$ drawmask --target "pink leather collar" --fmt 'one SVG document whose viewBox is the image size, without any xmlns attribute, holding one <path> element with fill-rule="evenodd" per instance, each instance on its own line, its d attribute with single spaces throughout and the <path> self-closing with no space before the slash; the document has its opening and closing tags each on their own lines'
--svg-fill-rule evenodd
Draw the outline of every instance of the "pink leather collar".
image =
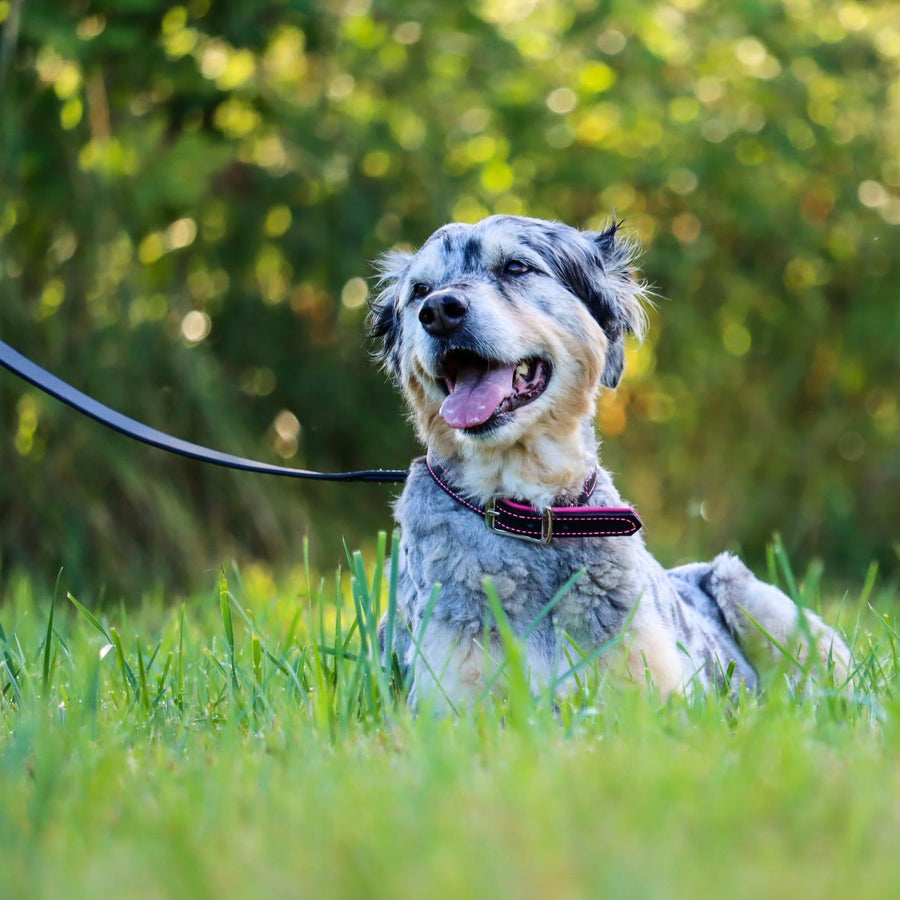
<svg viewBox="0 0 900 900">
<path fill-rule="evenodd" d="M 493 499 L 484 509 L 466 499 L 444 480 L 445 469 L 441 464 L 426 458 L 426 467 L 437 485 L 456 501 L 484 519 L 488 529 L 496 533 L 523 540 L 546 544 L 556 537 L 586 537 L 631 536 L 643 526 L 635 510 L 627 507 L 562 506 L 539 509 L 504 498 Z M 584 500 L 589 499 L 596 485 L 596 472 L 585 483 Z"/>
</svg>

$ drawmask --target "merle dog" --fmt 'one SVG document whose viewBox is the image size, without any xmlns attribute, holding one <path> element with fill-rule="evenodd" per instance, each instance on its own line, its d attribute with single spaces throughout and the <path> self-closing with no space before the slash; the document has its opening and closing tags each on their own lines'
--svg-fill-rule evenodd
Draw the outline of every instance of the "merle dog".
<svg viewBox="0 0 900 900">
<path fill-rule="evenodd" d="M 409 702 L 456 708 L 482 691 L 504 656 L 483 584 L 489 577 L 512 629 L 523 641 L 533 690 L 559 685 L 575 653 L 587 654 L 620 636 L 619 651 L 600 658 L 622 660 L 624 670 L 639 681 L 650 679 L 661 693 L 757 685 L 757 668 L 789 647 L 801 662 L 812 652 L 833 669 L 836 682 L 847 678 L 851 655 L 842 639 L 813 612 L 803 612 L 780 590 L 758 580 L 738 558 L 724 553 L 712 561 L 665 570 L 644 546 L 635 514 L 625 506 L 600 461 L 593 423 L 598 392 L 615 388 L 623 374 L 625 333 L 642 336 L 646 325 L 644 288 L 633 271 L 635 244 L 623 239 L 616 224 L 601 232 L 581 231 L 558 223 L 512 216 L 493 216 L 473 225 L 451 223 L 435 232 L 416 253 L 392 252 L 381 261 L 380 293 L 372 304 L 370 323 L 385 368 L 400 385 L 428 456 L 415 461 L 395 511 L 402 537 L 394 648 L 413 681 Z M 574 585 L 559 599 L 560 588 L 578 572 Z"/>
</svg>

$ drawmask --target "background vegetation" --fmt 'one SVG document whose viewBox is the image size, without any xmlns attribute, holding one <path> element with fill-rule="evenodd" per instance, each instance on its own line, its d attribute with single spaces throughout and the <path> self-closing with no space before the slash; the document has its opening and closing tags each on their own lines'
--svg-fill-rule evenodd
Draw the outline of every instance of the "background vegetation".
<svg viewBox="0 0 900 900">
<path fill-rule="evenodd" d="M 0 0 L 0 337 L 115 408 L 193 441 L 311 468 L 401 467 L 416 449 L 395 397 L 368 362 L 362 331 L 368 261 L 397 242 L 416 243 L 445 221 L 505 210 L 596 226 L 616 211 L 647 245 L 643 269 L 662 297 L 649 342 L 632 350 L 625 385 L 599 405 L 606 460 L 646 519 L 651 545 L 670 563 L 737 544 L 756 560 L 775 528 L 793 549 L 826 558 L 830 574 L 860 577 L 870 559 L 897 566 L 900 417 L 900 27 L 895 4 L 793 0 L 571 0 L 471 0 L 465 3 L 217 0 Z M 49 581 L 63 564 L 71 586 L 107 584 L 128 595 L 152 582 L 181 586 L 209 578 L 206 569 L 231 556 L 295 562 L 310 516 L 315 515 L 314 537 L 337 559 L 340 533 L 354 543 L 388 523 L 389 489 L 282 483 L 200 467 L 115 438 L 0 372 L 0 547 L 4 577 L 20 566 Z"/>
</svg>

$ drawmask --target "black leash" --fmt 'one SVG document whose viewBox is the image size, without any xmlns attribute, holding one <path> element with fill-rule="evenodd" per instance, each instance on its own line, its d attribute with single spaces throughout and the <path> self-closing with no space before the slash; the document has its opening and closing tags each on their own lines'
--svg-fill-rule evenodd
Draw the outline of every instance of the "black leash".
<svg viewBox="0 0 900 900">
<path fill-rule="evenodd" d="M 342 482 L 402 483 L 409 473 L 405 470 L 368 470 L 339 473 L 323 473 L 269 464 L 223 453 L 174 437 L 130 418 L 102 404 L 43 369 L 0 340 L 0 364 L 37 388 L 109 428 L 145 444 L 185 457 L 229 468 L 258 473 L 306 479 Z"/>
</svg>

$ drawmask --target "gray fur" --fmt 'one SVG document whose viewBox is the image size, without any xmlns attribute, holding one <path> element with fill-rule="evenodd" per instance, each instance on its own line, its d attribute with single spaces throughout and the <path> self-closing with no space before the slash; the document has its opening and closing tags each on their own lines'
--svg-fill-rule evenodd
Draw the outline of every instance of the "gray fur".
<svg viewBox="0 0 900 900">
<path fill-rule="evenodd" d="M 428 702 L 455 709 L 484 689 L 503 654 L 483 586 L 490 578 L 515 634 L 527 637 L 526 656 L 534 690 L 555 684 L 570 667 L 574 647 L 587 654 L 620 636 L 628 671 L 634 679 L 648 674 L 662 692 L 758 687 L 757 666 L 778 657 L 771 644 L 760 647 L 758 623 L 783 645 L 799 638 L 800 613 L 792 601 L 777 589 L 758 580 L 737 558 L 727 555 L 666 571 L 647 549 L 641 533 L 627 537 L 558 538 L 540 546 L 488 531 L 482 517 L 449 496 L 433 480 L 422 460 L 416 460 L 394 511 L 401 533 L 394 649 L 412 682 L 410 703 Z M 451 484 L 471 486 L 470 500 L 481 505 L 504 484 L 518 484 L 524 501 L 540 506 L 548 496 L 546 483 L 527 479 L 521 448 L 532 448 L 542 473 L 559 462 L 559 448 L 575 447 L 577 459 L 599 475 L 590 506 L 624 506 L 607 472 L 599 465 L 598 444 L 589 418 L 576 419 L 570 432 L 548 450 L 546 437 L 532 444 L 534 429 L 568 397 L 557 385 L 582 383 L 557 379 L 556 393 L 525 407 L 525 425 L 507 424 L 487 434 L 447 429 L 434 414 L 442 399 L 438 390 L 441 354 L 461 345 L 504 362 L 504 320 L 520 345 L 527 340 L 514 326 L 530 308 L 535 323 L 551 320 L 588 353 L 589 342 L 606 341 L 597 382 L 577 389 L 592 399 L 601 384 L 616 385 L 624 366 L 623 334 L 643 331 L 642 288 L 631 269 L 635 248 L 617 238 L 617 225 L 601 233 L 581 232 L 557 223 L 503 216 L 469 226 L 455 224 L 436 231 L 418 254 L 396 253 L 384 259 L 379 297 L 373 305 L 371 322 L 385 367 L 404 387 L 424 442 L 439 440 L 453 451 L 441 460 Z M 414 285 L 426 278 L 434 292 L 448 288 L 465 295 L 472 310 L 451 338 L 425 336 L 418 322 Z M 814 614 L 807 612 L 798 652 L 802 659 L 810 650 L 808 636 L 821 659 L 835 663 L 836 678 L 846 676 L 851 658 L 844 642 Z M 537 260 L 538 274 L 512 286 L 504 284 L 497 253 Z M 584 575 L 541 622 L 534 626 L 547 602 L 580 569 Z M 573 504 L 578 488 L 560 483 L 554 505 Z M 556 372 L 576 362 L 557 358 L 550 360 Z M 436 583 L 442 586 L 432 609 L 428 605 Z M 507 474 L 517 452 L 515 476 Z"/>
<path fill-rule="evenodd" d="M 559 677 L 570 667 L 565 655 L 568 635 L 584 653 L 616 637 L 637 602 L 652 606 L 683 647 L 686 688 L 734 688 L 740 680 L 753 689 L 757 684 L 756 673 L 738 646 L 713 596 L 704 589 L 718 563 L 696 564 L 690 572 L 665 571 L 647 549 L 640 534 L 628 537 L 561 539 L 546 545 L 530 544 L 490 532 L 478 515 L 452 499 L 434 482 L 421 459 L 413 462 L 410 477 L 394 511 L 401 531 L 398 611 L 408 627 L 398 629 L 396 651 L 409 674 L 423 670 L 410 635 L 419 636 L 426 604 L 435 583 L 443 585 L 429 621 L 429 628 L 446 628 L 465 640 L 479 640 L 492 621 L 482 584 L 484 578 L 491 578 L 515 634 L 524 635 L 546 604 L 573 574 L 584 568 L 585 574 L 529 637 L 527 649 L 531 670 Z M 623 506 L 623 501 L 604 470 L 589 503 L 593 506 Z M 731 679 L 725 677 L 733 662 Z"/>
</svg>

